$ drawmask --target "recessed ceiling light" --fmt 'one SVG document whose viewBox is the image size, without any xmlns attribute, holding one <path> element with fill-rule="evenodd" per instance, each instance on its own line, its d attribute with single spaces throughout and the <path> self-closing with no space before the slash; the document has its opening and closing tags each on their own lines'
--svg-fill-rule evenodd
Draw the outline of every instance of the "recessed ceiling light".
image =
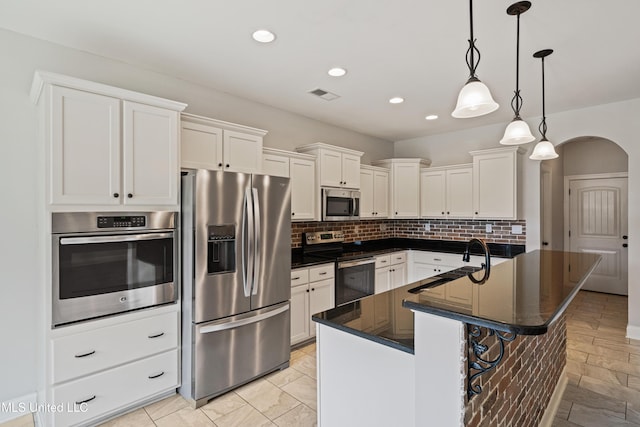
<svg viewBox="0 0 640 427">
<path fill-rule="evenodd" d="M 395 104 L 399 104 L 403 102 L 404 102 L 404 98 L 400 97 L 394 97 L 390 99 L 389 98 L 389 103 Z"/>
<path fill-rule="evenodd" d="M 264 30 L 259 30 L 255 31 L 252 35 L 253 39 L 261 43 L 269 43 L 274 41 L 276 37 L 276 35 L 270 31 L 266 30 L 262 29 Z"/>
<path fill-rule="evenodd" d="M 346 75 L 347 71 L 346 69 L 339 67 L 334 67 L 336 68 L 331 68 L 328 72 L 329 75 L 335 77 L 340 77 Z"/>
<path fill-rule="evenodd" d="M 432 114 L 433 115 L 428 115 L 424 118 L 427 120 L 434 120 L 438 119 L 438 115 Z"/>
</svg>

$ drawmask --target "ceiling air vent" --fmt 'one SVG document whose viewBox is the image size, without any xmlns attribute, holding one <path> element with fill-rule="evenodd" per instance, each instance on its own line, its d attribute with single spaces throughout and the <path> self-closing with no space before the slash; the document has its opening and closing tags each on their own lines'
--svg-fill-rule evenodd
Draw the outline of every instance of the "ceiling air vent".
<svg viewBox="0 0 640 427">
<path fill-rule="evenodd" d="M 322 89 L 318 88 L 307 92 L 313 95 L 317 96 L 325 100 L 330 101 L 339 98 L 340 96 Z"/>
</svg>

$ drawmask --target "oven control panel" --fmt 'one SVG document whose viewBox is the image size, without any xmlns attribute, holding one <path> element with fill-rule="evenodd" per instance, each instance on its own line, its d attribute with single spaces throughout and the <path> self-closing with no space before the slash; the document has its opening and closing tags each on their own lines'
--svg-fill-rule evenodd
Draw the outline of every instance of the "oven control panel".
<svg viewBox="0 0 640 427">
<path fill-rule="evenodd" d="M 309 245 L 340 242 L 343 242 L 345 239 L 344 233 L 340 231 L 324 231 L 322 232 L 316 232 L 304 233 L 304 239 L 306 244 Z"/>
<path fill-rule="evenodd" d="M 142 215 L 137 216 L 97 216 L 97 228 L 123 228 L 146 227 L 146 217 Z"/>
</svg>

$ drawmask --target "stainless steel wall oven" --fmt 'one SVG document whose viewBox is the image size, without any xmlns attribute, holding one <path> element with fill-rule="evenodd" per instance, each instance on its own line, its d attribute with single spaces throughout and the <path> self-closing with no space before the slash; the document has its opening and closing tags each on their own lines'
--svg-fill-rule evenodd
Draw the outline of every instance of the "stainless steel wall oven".
<svg viewBox="0 0 640 427">
<path fill-rule="evenodd" d="M 74 212 L 74 213 L 52 213 L 52 326 L 56 327 L 70 323 L 147 307 L 174 302 L 178 299 L 177 284 L 174 278 L 177 266 L 176 212 L 101 213 Z"/>
</svg>

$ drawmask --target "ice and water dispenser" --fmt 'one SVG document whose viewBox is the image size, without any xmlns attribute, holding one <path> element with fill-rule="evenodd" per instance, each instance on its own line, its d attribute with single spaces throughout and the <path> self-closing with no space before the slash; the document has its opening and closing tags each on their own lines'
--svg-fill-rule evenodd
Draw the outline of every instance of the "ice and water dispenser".
<svg viewBox="0 0 640 427">
<path fill-rule="evenodd" d="M 235 272 L 236 268 L 236 246 L 235 225 L 230 224 L 224 225 L 212 225 L 208 226 L 208 255 L 207 253 L 208 274 L 215 274 Z"/>
</svg>

